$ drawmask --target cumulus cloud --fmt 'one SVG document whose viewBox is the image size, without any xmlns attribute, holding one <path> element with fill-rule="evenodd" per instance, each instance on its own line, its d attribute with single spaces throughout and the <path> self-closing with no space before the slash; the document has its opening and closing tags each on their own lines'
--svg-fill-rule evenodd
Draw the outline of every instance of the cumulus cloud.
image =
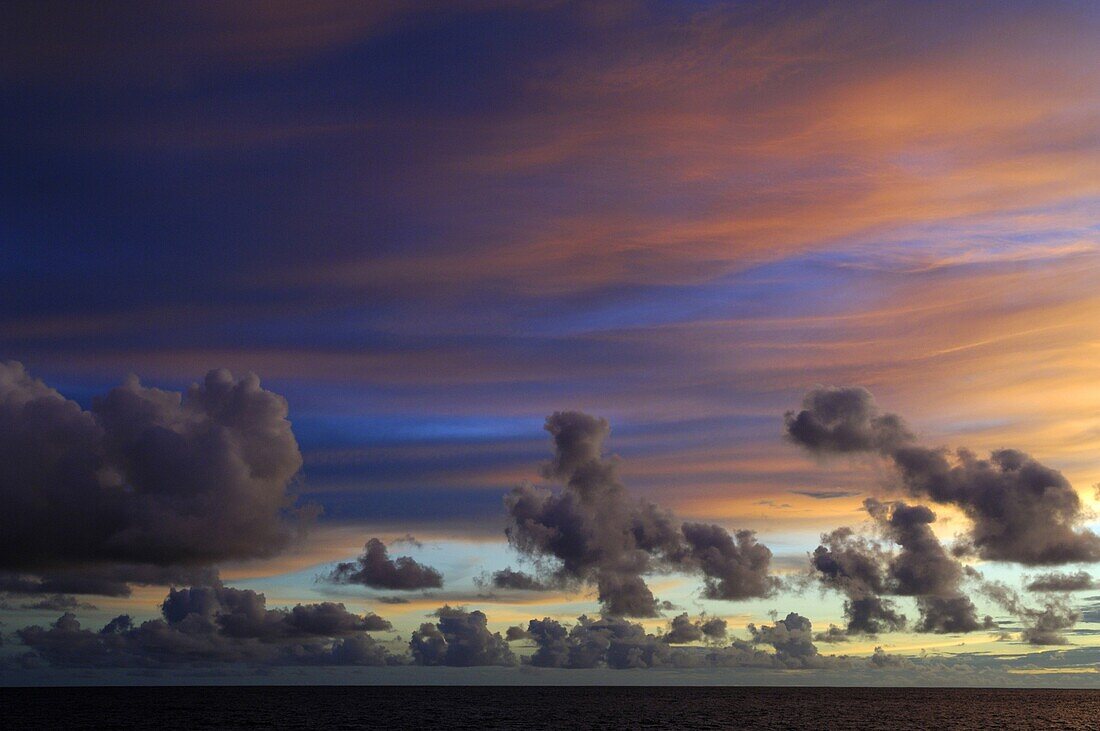
<svg viewBox="0 0 1100 731">
<path fill-rule="evenodd" d="M 508 627 L 505 634 L 505 640 L 509 642 L 534 639 L 533 638 L 530 632 L 522 627 L 517 625 L 513 625 Z"/>
<path fill-rule="evenodd" d="M 697 565 L 704 575 L 704 594 L 707 598 L 734 600 L 772 596 L 779 587 L 779 580 L 767 574 L 772 554 L 767 547 L 757 542 L 753 531 L 743 530 L 731 536 L 725 529 L 713 524 L 685 523 L 682 527 L 683 535 L 690 550 L 685 565 Z"/>
<path fill-rule="evenodd" d="M 913 436 L 898 415 L 879 413 L 870 392 L 860 387 L 819 387 L 805 394 L 802 411 L 785 413 L 786 432 L 792 441 L 813 452 L 823 454 L 877 451 L 887 453 L 912 440 Z"/>
<path fill-rule="evenodd" d="M 796 613 L 789 613 L 784 619 L 776 621 L 774 625 L 757 626 L 749 623 L 748 628 L 754 644 L 766 644 L 773 647 L 777 662 L 786 667 L 821 667 L 823 659 L 813 642 L 812 622 L 808 619 Z"/>
<path fill-rule="evenodd" d="M 1028 565 L 1048 565 L 1100 561 L 1100 536 L 1080 526 L 1085 516 L 1078 494 L 1061 473 L 1014 449 L 995 450 L 985 460 L 963 448 L 950 453 L 943 449 L 919 446 L 899 416 L 880 412 L 865 388 L 817 388 L 806 395 L 801 412 L 788 412 L 785 419 L 789 439 L 815 454 L 880 453 L 891 460 L 899 472 L 903 489 L 912 496 L 959 507 L 972 522 L 967 541 L 979 557 L 990 560 L 1010 561 Z"/>
<path fill-rule="evenodd" d="M 680 524 L 671 512 L 647 501 L 632 499 L 618 477 L 618 458 L 603 456 L 603 443 L 611 431 L 607 421 L 578 412 L 558 412 L 547 418 L 546 429 L 554 439 L 554 458 L 543 467 L 543 475 L 563 484 L 559 492 L 526 484 L 513 490 L 504 498 L 510 521 L 506 530 L 511 546 L 542 567 L 542 574 L 529 580 L 519 572 L 498 572 L 500 582 L 529 588 L 586 584 L 595 586 L 605 615 L 656 616 L 662 608 L 643 578 L 646 573 L 675 570 L 703 574 L 707 597 L 732 600 L 772 595 L 778 582 L 768 574 L 771 552 L 746 530 L 732 536 L 718 525 Z"/>
<path fill-rule="evenodd" d="M 887 557 L 882 547 L 876 543 L 855 535 L 851 528 L 843 527 L 821 536 L 821 543 L 811 555 L 811 569 L 822 585 L 845 594 L 844 612 L 848 620 L 847 632 L 851 634 L 877 634 L 902 628 L 906 621 L 905 616 L 897 612 L 892 602 L 882 599 L 880 595 L 886 592 L 885 566 Z"/>
<path fill-rule="evenodd" d="M 298 605 L 290 609 L 267 609 L 264 594 L 219 585 L 172 590 L 162 605 L 162 618 L 135 625 L 128 615 L 119 615 L 97 632 L 83 629 L 73 613 L 66 613 L 50 627 L 30 626 L 17 631 L 17 635 L 29 649 L 31 657 L 57 666 L 154 666 L 207 662 L 276 664 L 392 664 L 400 661 L 364 632 L 392 629 L 389 623 L 376 615 L 359 616 L 347 611 L 343 604 L 328 603 Z"/>
<path fill-rule="evenodd" d="M 531 658 L 531 664 L 540 667 L 592 668 L 603 666 L 616 669 L 661 667 L 670 665 L 672 653 L 668 643 L 663 638 L 647 633 L 642 626 L 619 617 L 603 617 L 596 620 L 582 615 L 570 630 L 553 619 L 530 620 L 528 628 L 538 648 Z"/>
<path fill-rule="evenodd" d="M 845 611 L 849 621 L 847 632 L 869 634 L 899 629 L 905 625 L 905 619 L 883 595 L 916 597 L 920 618 L 915 628 L 918 632 L 963 633 L 992 627 L 992 617 L 979 620 L 974 603 L 962 593 L 960 586 L 965 574 L 962 565 L 948 553 L 930 529 L 936 515 L 927 507 L 899 502 L 885 503 L 869 498 L 863 505 L 883 536 L 898 547 L 897 551 L 889 551 L 877 542 L 858 537 L 847 527 L 822 536 L 822 542 L 811 556 L 812 569 L 822 584 L 846 594 Z"/>
<path fill-rule="evenodd" d="M 620 617 L 605 616 L 598 619 L 581 616 L 571 628 L 551 618 L 529 620 L 527 631 L 537 648 L 528 661 L 536 667 L 638 669 L 648 668 L 743 667 L 794 669 L 829 667 L 844 662 L 843 658 L 820 655 L 813 643 L 812 625 L 808 619 L 793 613 L 772 625 L 748 625 L 752 641 L 736 640 L 727 645 L 715 644 L 726 636 L 726 622 L 718 618 L 693 620 L 685 613 L 672 619 L 667 633 L 657 635 L 646 632 L 643 626 Z M 707 639 L 707 646 L 684 646 Z M 757 645 L 770 646 L 772 653 L 757 649 Z"/>
<path fill-rule="evenodd" d="M 516 660 L 505 639 L 498 633 L 488 632 L 486 615 L 479 611 L 468 612 L 464 609 L 445 606 L 434 612 L 438 619 L 435 623 L 424 623 L 412 635 L 409 646 L 414 663 L 419 665 L 468 667 L 473 666 L 514 665 Z"/>
<path fill-rule="evenodd" d="M 704 636 L 702 627 L 700 623 L 692 620 L 686 612 L 673 618 L 670 622 L 669 630 L 663 637 L 664 641 L 670 644 L 685 644 L 702 641 Z"/>
<path fill-rule="evenodd" d="M 294 536 L 296 512 L 287 486 L 303 462 L 281 397 L 263 389 L 254 374 L 239 378 L 217 369 L 182 393 L 145 387 L 133 376 L 85 409 L 27 373 L 19 362 L 0 363 L 0 500 L 0 571 L 8 584 L 19 577 L 42 583 L 35 591 L 124 594 L 128 582 L 151 582 L 156 571 L 206 567 L 220 561 L 269 556 L 284 548 Z M 82 576 L 88 576 L 84 586 L 76 587 Z"/>
<path fill-rule="evenodd" d="M 440 572 L 433 568 L 419 563 L 407 555 L 392 560 L 384 543 L 376 538 L 371 538 L 366 544 L 363 552 L 355 561 L 339 563 L 331 572 L 323 576 L 324 580 L 341 584 L 357 584 L 379 589 L 400 590 L 413 590 L 433 588 L 442 588 L 443 578 Z"/>
</svg>

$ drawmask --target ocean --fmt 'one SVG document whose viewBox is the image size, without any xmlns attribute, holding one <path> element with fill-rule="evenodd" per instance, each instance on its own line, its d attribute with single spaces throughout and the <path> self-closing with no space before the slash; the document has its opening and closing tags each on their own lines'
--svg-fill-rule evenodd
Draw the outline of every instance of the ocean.
<svg viewBox="0 0 1100 731">
<path fill-rule="evenodd" d="M 89 687 L 0 689 L 5 729 L 195 729 L 274 728 L 284 729 L 429 728 L 452 729 L 558 729 L 581 728 L 622 729 L 904 729 L 1100 729 L 1100 690 L 823 688 L 573 687 L 391 687 L 369 686 L 311 687 Z"/>
</svg>

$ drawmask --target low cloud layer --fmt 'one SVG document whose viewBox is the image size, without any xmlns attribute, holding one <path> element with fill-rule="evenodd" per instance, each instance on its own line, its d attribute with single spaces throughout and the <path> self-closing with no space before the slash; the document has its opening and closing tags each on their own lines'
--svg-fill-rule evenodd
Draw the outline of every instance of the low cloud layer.
<svg viewBox="0 0 1100 731">
<path fill-rule="evenodd" d="M 433 568 L 419 563 L 407 555 L 392 560 L 384 543 L 376 538 L 371 538 L 366 544 L 363 552 L 354 562 L 341 562 L 332 571 L 320 578 L 333 583 L 346 584 L 356 584 L 378 589 L 401 590 L 413 590 L 443 587 L 443 578 L 440 572 Z"/>
<path fill-rule="evenodd" d="M 135 376 L 97 399 L 87 411 L 28 373 L 18 362 L 0 363 L 0 501 L 0 583 L 7 591 L 126 594 L 130 583 L 174 581 L 221 561 L 268 557 L 286 547 L 295 535 L 293 499 L 287 488 L 303 462 L 281 397 L 263 389 L 253 374 L 239 378 L 217 369 L 182 393 L 143 386 Z"/>
<path fill-rule="evenodd" d="M 1086 517 L 1078 494 L 1060 472 L 1044 465 L 1022 452 L 1011 449 L 995 450 L 986 460 L 963 448 L 951 453 L 944 449 L 920 446 L 899 416 L 879 411 L 870 393 L 863 388 L 817 388 L 806 395 L 802 410 L 785 414 L 786 431 L 791 440 L 816 455 L 878 453 L 890 459 L 900 474 L 902 489 L 911 496 L 953 506 L 963 511 L 972 522 L 965 545 L 981 558 L 1036 566 L 1100 561 L 1100 536 L 1081 526 Z"/>
<path fill-rule="evenodd" d="M 642 576 L 650 572 L 678 571 L 703 575 L 707 598 L 733 600 L 773 595 L 779 582 L 769 574 L 771 550 L 756 542 L 753 532 L 743 530 L 732 536 L 721 526 L 695 523 L 680 524 L 671 512 L 652 503 L 631 498 L 618 477 L 618 458 L 603 456 L 603 443 L 611 431 L 607 421 L 578 412 L 557 412 L 547 419 L 546 429 L 554 439 L 554 457 L 542 470 L 545 477 L 563 483 L 560 491 L 529 485 L 516 488 L 504 499 L 510 520 L 506 532 L 512 546 L 540 568 L 537 577 L 509 569 L 494 576 L 495 586 L 535 589 L 587 584 L 596 586 L 604 613 L 616 616 L 656 616 L 661 608 Z"/>
<path fill-rule="evenodd" d="M 327 602 L 294 606 L 290 609 L 267 609 L 264 594 L 219 585 L 172 590 L 162 605 L 162 618 L 135 625 L 127 614 L 118 616 L 98 631 L 85 630 L 73 614 L 66 613 L 50 627 L 30 626 L 16 632 L 29 651 L 19 659 L 26 667 L 41 663 L 69 667 L 145 667 L 208 662 L 305 665 L 385 665 L 399 661 L 365 632 L 391 630 L 390 623 L 374 614 L 354 615 L 341 604 Z"/>
</svg>

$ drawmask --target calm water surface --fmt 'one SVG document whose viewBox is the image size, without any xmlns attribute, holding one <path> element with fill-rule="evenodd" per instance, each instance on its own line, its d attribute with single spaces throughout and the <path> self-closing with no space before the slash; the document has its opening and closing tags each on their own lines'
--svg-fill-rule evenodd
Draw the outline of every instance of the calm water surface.
<svg viewBox="0 0 1100 731">
<path fill-rule="evenodd" d="M 280 728 L 287 729 L 422 728 L 472 729 L 491 728 L 540 729 L 586 728 L 813 729 L 1100 729 L 1100 691 L 1070 690 L 787 688 L 451 687 L 342 687 L 232 687 L 0 689 L 6 729 L 82 729 L 87 728 L 162 729 Z"/>
</svg>

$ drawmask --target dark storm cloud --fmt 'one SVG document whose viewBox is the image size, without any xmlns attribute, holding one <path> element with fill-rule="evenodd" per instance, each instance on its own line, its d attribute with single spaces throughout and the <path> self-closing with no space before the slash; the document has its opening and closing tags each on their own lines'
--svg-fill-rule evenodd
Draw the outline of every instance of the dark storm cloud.
<svg viewBox="0 0 1100 731">
<path fill-rule="evenodd" d="M 607 421 L 578 412 L 557 412 L 547 419 L 546 428 L 554 440 L 554 457 L 543 469 L 544 476 L 564 483 L 560 492 L 526 484 L 515 489 L 504 498 L 511 523 L 505 531 L 513 547 L 542 566 L 541 575 L 532 579 L 544 586 L 560 587 L 578 583 L 595 585 L 605 615 L 656 616 L 662 607 L 643 579 L 644 573 L 675 570 L 703 574 L 707 597 L 732 600 L 772 595 L 779 582 L 768 574 L 771 552 L 747 530 L 733 536 L 717 525 L 680 524 L 671 512 L 647 501 L 631 499 L 618 477 L 618 458 L 603 456 L 603 442 L 611 432 Z M 527 583 L 514 572 L 501 577 L 504 582 Z"/>
<path fill-rule="evenodd" d="M 124 595 L 128 582 L 151 583 L 224 560 L 270 556 L 286 546 L 294 536 L 292 497 L 286 488 L 302 462 L 283 398 L 263 389 L 253 374 L 238 379 L 224 369 L 209 372 L 203 382 L 182 393 L 143 387 L 135 376 L 94 401 L 90 412 L 29 375 L 19 363 L 0 363 L 0 501 L 0 568 L 10 589 L 13 577 L 39 581 L 38 591 Z"/>
<path fill-rule="evenodd" d="M 954 453 L 913 444 L 912 436 L 898 415 L 879 413 L 869 392 L 861 388 L 819 388 L 806 395 L 802 412 L 788 412 L 785 418 L 788 437 L 815 454 L 877 452 L 891 459 L 901 475 L 903 489 L 911 495 L 960 508 L 973 523 L 966 540 L 981 559 L 1011 561 L 1027 565 L 1052 565 L 1100 560 L 1100 536 L 1080 526 L 1085 517 L 1078 494 L 1061 473 L 1014 449 L 994 450 L 987 460 L 961 448 Z"/>
<path fill-rule="evenodd" d="M 1027 586 L 1027 590 L 1034 592 L 1063 592 L 1076 591 L 1097 588 L 1097 584 L 1093 580 L 1091 574 L 1085 571 L 1079 571 L 1071 574 L 1056 572 L 1050 572 L 1033 576 Z"/>
<path fill-rule="evenodd" d="M 374 588 L 396 590 L 412 590 L 443 587 L 443 578 L 439 571 L 431 567 L 420 564 L 410 557 L 404 556 L 393 559 L 389 558 L 386 546 L 378 538 L 372 538 L 366 543 L 363 553 L 354 562 L 341 562 L 322 579 L 335 583 L 344 584 L 358 584 Z"/>
<path fill-rule="evenodd" d="M 413 661 L 416 665 L 468 667 L 473 666 L 514 665 L 516 660 L 505 639 L 498 633 L 491 633 L 487 628 L 487 616 L 479 611 L 468 612 L 462 609 L 445 606 L 435 612 L 438 619 L 435 623 L 425 623 L 412 633 L 409 646 Z"/>
<path fill-rule="evenodd" d="M 206 662 L 274 664 L 392 664 L 399 661 L 364 632 L 390 629 L 389 623 L 375 615 L 358 616 L 347 611 L 344 605 L 329 603 L 298 605 L 290 609 L 267 609 L 264 594 L 220 586 L 172 590 L 162 605 L 162 619 L 151 620 L 135 626 L 128 615 L 118 616 L 97 632 L 83 629 L 74 615 L 68 612 L 50 627 L 30 626 L 16 632 L 33 657 L 58 666 L 152 666 Z"/>
</svg>

